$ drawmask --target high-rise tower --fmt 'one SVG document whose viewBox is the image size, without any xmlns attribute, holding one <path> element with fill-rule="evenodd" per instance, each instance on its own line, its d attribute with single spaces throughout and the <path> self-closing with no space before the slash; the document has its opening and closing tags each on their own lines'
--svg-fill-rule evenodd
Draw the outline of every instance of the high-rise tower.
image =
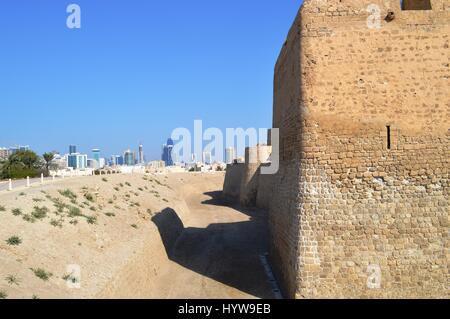
<svg viewBox="0 0 450 319">
<path fill-rule="evenodd" d="M 69 145 L 69 154 L 73 154 L 77 153 L 77 149 L 76 145 Z"/>
<path fill-rule="evenodd" d="M 168 143 L 163 145 L 163 149 L 162 160 L 165 162 L 166 166 L 173 166 L 174 164 L 172 156 L 172 152 L 174 145 L 174 143 L 172 139 L 170 137 L 167 141 L 167 142 Z"/>
<path fill-rule="evenodd" d="M 139 158 L 138 161 L 139 159 L 139 164 L 144 164 L 145 160 L 144 161 L 144 156 L 143 147 L 142 142 L 139 146 L 139 155 L 138 153 Z"/>
<path fill-rule="evenodd" d="M 95 166 L 95 168 L 100 168 L 100 149 L 92 149 L 92 156 L 96 163 Z"/>
</svg>

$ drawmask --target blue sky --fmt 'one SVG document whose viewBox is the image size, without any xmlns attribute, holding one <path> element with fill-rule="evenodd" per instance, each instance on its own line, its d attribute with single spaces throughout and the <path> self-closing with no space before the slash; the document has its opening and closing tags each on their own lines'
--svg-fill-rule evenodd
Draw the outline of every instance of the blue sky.
<svg viewBox="0 0 450 319">
<path fill-rule="evenodd" d="M 29 145 L 39 153 L 54 150 L 66 152 L 69 144 L 76 144 L 81 151 L 89 153 L 91 148 L 101 148 L 103 156 L 119 153 L 128 148 L 137 149 L 138 143 L 142 141 L 148 160 L 159 158 L 162 145 L 175 127 L 192 128 L 194 119 L 202 119 L 204 127 L 217 127 L 223 129 L 230 127 L 270 127 L 272 116 L 272 99 L 273 69 L 279 52 L 302 1 L 298 0 L 230 0 L 225 1 L 203 0 L 125 0 L 76 0 L 72 1 L 50 0 L 1 0 L 0 5 L 0 102 L 2 130 L 0 134 L 0 147 L 21 144 Z M 81 30 L 66 28 L 66 8 L 71 2 L 81 6 Z"/>
</svg>

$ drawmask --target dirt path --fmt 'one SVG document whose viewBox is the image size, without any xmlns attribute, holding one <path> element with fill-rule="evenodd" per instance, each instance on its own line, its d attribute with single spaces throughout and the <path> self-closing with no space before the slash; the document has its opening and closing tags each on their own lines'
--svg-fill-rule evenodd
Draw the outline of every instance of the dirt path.
<svg viewBox="0 0 450 319">
<path fill-rule="evenodd" d="M 177 191 L 184 196 L 190 213 L 185 219 L 181 218 L 177 221 L 177 212 L 169 211 L 161 213 L 173 216 L 169 218 L 171 225 L 178 224 L 183 228 L 178 239 L 172 246 L 166 245 L 169 257 L 172 262 L 163 279 L 169 283 L 165 298 L 274 298 L 259 256 L 266 252 L 267 229 L 263 212 L 241 210 L 235 207 L 230 207 L 221 198 L 221 191 L 217 188 L 223 181 L 223 176 L 219 175 L 205 179 L 198 177 L 182 182 L 183 175 L 171 177 L 170 182 Z M 161 234 L 164 241 L 164 230 Z"/>
</svg>

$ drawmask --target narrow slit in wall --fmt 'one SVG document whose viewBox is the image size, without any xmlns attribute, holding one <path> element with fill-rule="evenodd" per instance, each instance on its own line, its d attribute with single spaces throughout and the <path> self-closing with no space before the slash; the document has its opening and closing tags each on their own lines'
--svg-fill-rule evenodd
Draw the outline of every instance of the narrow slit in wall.
<svg viewBox="0 0 450 319">
<path fill-rule="evenodd" d="M 387 126 L 387 149 L 390 150 L 391 148 L 391 126 Z"/>
</svg>

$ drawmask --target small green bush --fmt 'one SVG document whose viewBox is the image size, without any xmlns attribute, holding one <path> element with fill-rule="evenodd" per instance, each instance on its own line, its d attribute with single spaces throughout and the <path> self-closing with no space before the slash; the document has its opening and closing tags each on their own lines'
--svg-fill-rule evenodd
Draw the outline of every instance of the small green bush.
<svg viewBox="0 0 450 319">
<path fill-rule="evenodd" d="M 66 190 L 59 190 L 58 192 L 63 196 L 72 200 L 74 200 L 78 197 L 77 196 L 74 192 L 69 189 L 64 189 Z"/>
<path fill-rule="evenodd" d="M 7 281 L 9 285 L 14 285 L 12 284 L 19 285 L 19 281 L 20 282 L 16 277 L 12 275 L 8 275 L 5 279 Z"/>
<path fill-rule="evenodd" d="M 67 204 L 63 203 L 61 199 L 57 198 L 53 198 L 52 201 L 54 205 L 54 206 L 58 211 L 58 212 L 62 213 L 63 212 L 66 207 L 67 209 Z"/>
<path fill-rule="evenodd" d="M 96 224 L 97 220 L 97 217 L 93 216 L 87 216 L 86 219 L 88 224 Z"/>
<path fill-rule="evenodd" d="M 17 208 L 12 210 L 12 214 L 15 216 L 19 216 L 22 215 L 22 211 L 19 209 Z"/>
<path fill-rule="evenodd" d="M 7 244 L 13 246 L 17 246 L 21 244 L 22 242 L 21 238 L 17 236 L 13 236 L 9 238 L 6 241 Z"/>
<path fill-rule="evenodd" d="M 22 215 L 24 216 L 22 217 L 24 221 L 32 223 L 35 223 L 36 221 L 36 220 L 33 216 L 29 214 L 24 214 L 26 215 Z"/>
<path fill-rule="evenodd" d="M 83 216 L 81 211 L 78 207 L 72 206 L 70 206 L 69 209 L 68 216 L 71 218 Z"/>
<path fill-rule="evenodd" d="M 37 268 L 37 269 L 30 268 L 30 269 L 35 275 L 37 277 L 44 281 L 48 281 L 53 275 L 52 273 L 48 272 L 41 268 Z"/>
<path fill-rule="evenodd" d="M 35 206 L 34 209 L 35 210 L 31 213 L 32 217 L 33 217 L 39 220 L 44 218 L 46 217 L 49 210 L 47 207 L 41 207 Z"/>
<path fill-rule="evenodd" d="M 50 223 L 50 225 L 53 225 L 51 226 L 62 228 L 63 226 L 62 221 L 54 219 L 52 219 Z"/>
<path fill-rule="evenodd" d="M 74 284 L 78 282 L 78 278 L 77 278 L 71 274 L 67 274 L 62 277 L 62 278 L 65 282 L 66 281 L 70 282 Z"/>
</svg>

